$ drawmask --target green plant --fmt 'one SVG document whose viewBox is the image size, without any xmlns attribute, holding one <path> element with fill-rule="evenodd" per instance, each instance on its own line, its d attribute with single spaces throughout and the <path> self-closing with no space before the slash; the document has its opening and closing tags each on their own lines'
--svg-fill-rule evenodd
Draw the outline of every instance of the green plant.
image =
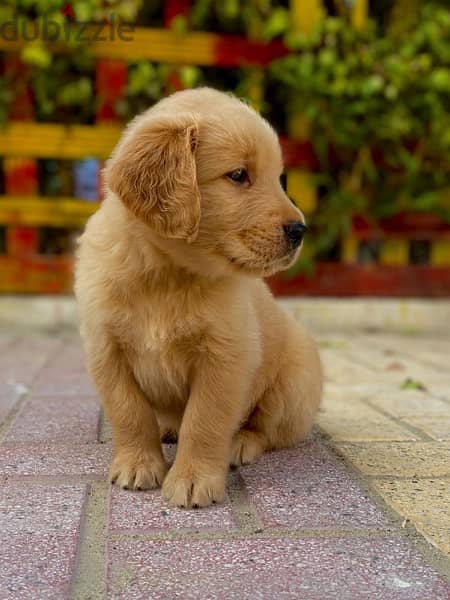
<svg viewBox="0 0 450 600">
<path fill-rule="evenodd" d="M 389 34 L 379 38 L 374 23 L 370 21 L 364 31 L 356 32 L 344 18 L 326 18 L 312 34 L 289 33 L 285 39 L 293 54 L 272 63 L 270 78 L 283 89 L 288 119 L 299 112 L 309 119 L 312 139 L 319 164 L 315 183 L 321 191 L 320 208 L 313 220 L 318 233 L 311 251 L 317 254 L 330 248 L 338 238 L 349 230 L 351 218 L 356 212 L 374 220 L 407 211 L 434 213 L 450 222 L 450 207 L 443 202 L 443 191 L 450 186 L 450 38 L 450 15 L 446 9 L 427 4 L 419 11 L 417 23 L 400 38 Z"/>
<path fill-rule="evenodd" d="M 0 78 L 0 126 L 5 124 L 7 120 L 10 106 L 11 102 L 13 98 L 13 95 L 9 88 L 8 82 L 6 78 Z"/>
<path fill-rule="evenodd" d="M 189 15 L 191 26 L 195 29 L 209 30 L 214 29 L 222 32 L 243 34 L 266 41 L 283 34 L 290 28 L 290 16 L 289 9 L 280 2 L 268 0 L 246 0 L 242 2 L 235 0 L 196 0 L 193 4 Z"/>
<path fill-rule="evenodd" d="M 96 105 L 93 86 L 94 60 L 91 54 L 86 50 L 81 48 L 76 52 L 70 54 L 50 55 L 50 64 L 42 65 L 28 61 L 30 68 L 29 80 L 34 99 L 37 120 L 46 121 L 81 122 L 85 123 L 92 122 L 95 112 Z"/>
<path fill-rule="evenodd" d="M 194 0 L 188 17 L 176 19 L 173 30 L 182 37 L 189 28 L 240 34 L 266 41 L 282 35 L 293 54 L 272 63 L 268 73 L 252 68 L 221 69 L 171 65 L 157 65 L 143 60 L 130 63 L 127 87 L 116 107 L 120 116 L 129 119 L 178 87 L 192 87 L 205 84 L 233 91 L 249 100 L 262 84 L 266 92 L 260 104 L 262 110 L 282 132 L 284 123 L 299 113 L 308 117 L 319 168 L 313 177 L 320 196 L 320 209 L 311 219 L 316 233 L 304 254 L 303 266 L 312 264 L 314 257 L 328 251 L 350 228 L 352 216 L 358 213 L 374 220 L 407 211 L 430 212 L 450 221 L 450 205 L 444 203 L 442 191 L 449 188 L 450 113 L 450 16 L 443 0 L 423 3 L 398 0 L 391 11 L 392 2 L 370 3 L 379 26 L 370 21 L 364 31 L 355 31 L 348 21 L 348 10 L 341 0 L 330 3 L 341 16 L 327 18 L 309 35 L 293 32 L 287 3 L 273 0 Z M 94 84 L 94 60 L 87 44 L 68 42 L 64 53 L 54 54 L 51 46 L 43 41 L 33 41 L 23 48 L 21 58 L 29 68 L 29 80 L 39 121 L 92 122 L 96 111 Z M 159 1 L 80 0 L 72 3 L 75 20 L 99 20 L 113 13 L 128 20 L 163 22 L 163 3 Z M 46 15 L 63 24 L 66 17 L 60 13 L 65 0 L 4 0 L 0 8 L 0 23 L 17 14 L 19 19 L 38 20 Z M 0 76 L 0 122 L 6 120 L 16 83 L 14 72 Z M 409 18 L 402 18 L 406 4 Z"/>
</svg>

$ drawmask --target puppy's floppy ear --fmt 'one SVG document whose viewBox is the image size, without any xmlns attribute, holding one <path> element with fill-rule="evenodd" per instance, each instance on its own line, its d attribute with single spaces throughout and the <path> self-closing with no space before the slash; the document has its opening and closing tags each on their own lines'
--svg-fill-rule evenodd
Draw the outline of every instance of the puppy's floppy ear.
<svg viewBox="0 0 450 600">
<path fill-rule="evenodd" d="M 195 156 L 198 140 L 198 122 L 193 114 L 180 114 L 175 116 L 158 115 L 133 123 L 113 153 L 105 168 L 105 181 L 107 185 L 131 211 L 161 235 L 172 238 L 179 238 L 192 241 L 197 235 L 200 218 L 200 194 L 197 183 Z"/>
</svg>

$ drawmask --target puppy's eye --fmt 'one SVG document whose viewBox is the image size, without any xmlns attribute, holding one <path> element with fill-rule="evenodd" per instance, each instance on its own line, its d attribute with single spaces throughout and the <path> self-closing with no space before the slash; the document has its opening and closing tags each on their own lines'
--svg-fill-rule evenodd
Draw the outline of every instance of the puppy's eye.
<svg viewBox="0 0 450 600">
<path fill-rule="evenodd" d="M 247 170 L 243 168 L 239 168 L 232 171 L 226 174 L 226 177 L 235 183 L 239 184 L 240 185 L 249 184 L 250 182 Z"/>
</svg>

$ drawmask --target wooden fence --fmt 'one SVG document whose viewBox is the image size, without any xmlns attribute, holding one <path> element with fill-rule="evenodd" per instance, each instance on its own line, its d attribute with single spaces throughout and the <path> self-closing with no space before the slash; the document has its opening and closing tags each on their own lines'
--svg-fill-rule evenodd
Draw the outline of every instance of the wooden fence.
<svg viewBox="0 0 450 600">
<path fill-rule="evenodd" d="M 187 64 L 227 68 L 245 65 L 252 69 L 250 93 L 256 105 L 261 101 L 260 71 L 271 61 L 288 52 L 280 41 L 264 44 L 240 37 L 201 33 L 188 33 L 181 38 L 168 28 L 172 19 L 187 8 L 187 3 L 179 0 L 165 2 L 165 29 L 135 28 L 132 41 L 111 41 L 93 42 L 89 48 L 96 58 L 96 89 L 102 99 L 94 125 L 71 125 L 35 123 L 31 95 L 26 87 L 15 100 L 8 125 L 0 131 L 0 155 L 3 159 L 3 193 L 0 197 L 0 226 L 3 232 L 0 253 L 0 292 L 39 293 L 66 293 L 71 291 L 73 262 L 72 254 L 67 242 L 70 231 L 79 231 L 101 201 L 98 182 L 101 166 L 119 137 L 122 126 L 114 108 L 127 83 L 127 61 L 141 59 L 178 65 Z M 340 244 L 333 259 L 320 263 L 312 277 L 278 275 L 270 280 L 274 293 L 281 294 L 417 296 L 450 296 L 450 227 L 430 216 L 404 215 L 375 225 L 355 219 L 352 233 Z M 320 209 L 315 190 L 310 181 L 315 162 L 312 145 L 308 139 L 306 122 L 300 115 L 289 124 L 289 137 L 281 139 L 286 164 L 288 193 L 307 215 Z M 59 196 L 42 193 L 38 158 L 53 161 L 72 161 L 71 174 L 72 188 L 68 187 Z M 291 4 L 293 22 L 299 30 L 311 29 L 323 13 L 320 0 L 294 0 Z M 26 67 L 17 59 L 22 43 L 0 41 L 0 51 L 4 52 L 5 69 L 23 70 L 23 81 L 27 76 Z M 355 27 L 362 27 L 367 13 L 367 0 L 355 0 L 352 16 Z M 53 247 L 42 249 L 46 233 L 53 231 Z M 54 241 L 56 231 L 61 231 L 61 246 Z"/>
</svg>

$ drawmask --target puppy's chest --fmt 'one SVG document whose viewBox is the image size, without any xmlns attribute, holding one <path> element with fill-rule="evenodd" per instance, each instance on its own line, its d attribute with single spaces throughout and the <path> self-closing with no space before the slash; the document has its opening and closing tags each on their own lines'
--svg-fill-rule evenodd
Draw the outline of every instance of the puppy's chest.
<svg viewBox="0 0 450 600">
<path fill-rule="evenodd" d="M 193 365 L 202 349 L 202 326 L 197 320 L 166 309 L 171 307 L 153 306 L 150 302 L 146 306 L 134 307 L 132 319 L 135 323 L 131 326 L 130 319 L 125 320 L 121 335 L 124 345 L 127 349 L 131 366 L 137 381 L 142 389 L 158 404 L 174 399 L 187 400 L 189 374 Z"/>
</svg>

